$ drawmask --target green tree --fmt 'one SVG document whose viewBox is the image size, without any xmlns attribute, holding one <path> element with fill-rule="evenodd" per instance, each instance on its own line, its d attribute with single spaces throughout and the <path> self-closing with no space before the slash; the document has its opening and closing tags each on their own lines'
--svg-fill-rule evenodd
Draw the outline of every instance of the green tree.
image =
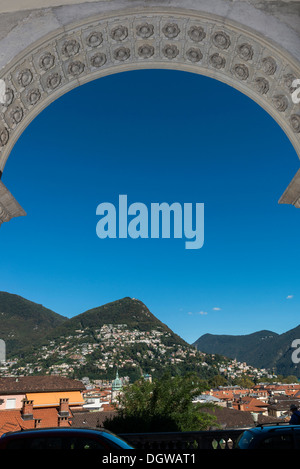
<svg viewBox="0 0 300 469">
<path fill-rule="evenodd" d="M 293 375 L 289 375 L 289 376 L 282 378 L 281 382 L 287 384 L 298 383 L 298 379 L 297 377 Z"/>
<path fill-rule="evenodd" d="M 216 418 L 210 414 L 201 412 L 201 405 L 192 402 L 193 397 L 199 395 L 206 388 L 204 382 L 196 375 L 192 373 L 186 374 L 188 375 L 171 377 L 170 375 L 164 375 L 162 379 L 156 380 L 151 383 L 142 379 L 127 387 L 121 399 L 117 414 L 112 420 L 106 420 L 103 425 L 109 430 L 120 433 L 125 432 L 180 431 L 198 431 L 206 429 L 213 424 L 215 425 Z"/>
<path fill-rule="evenodd" d="M 217 375 L 208 380 L 210 387 L 215 388 L 220 386 L 224 386 L 228 385 L 228 381 L 227 380 L 224 376 L 220 375 Z"/>
<path fill-rule="evenodd" d="M 254 383 L 252 379 L 248 376 L 244 374 L 239 377 L 235 379 L 234 378 L 233 384 L 245 388 L 252 388 L 254 385 Z"/>
</svg>

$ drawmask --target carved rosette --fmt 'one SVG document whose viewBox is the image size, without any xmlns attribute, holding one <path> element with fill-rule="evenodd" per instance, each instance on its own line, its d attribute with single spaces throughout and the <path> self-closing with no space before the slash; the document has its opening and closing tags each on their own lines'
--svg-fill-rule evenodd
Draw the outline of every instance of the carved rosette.
<svg viewBox="0 0 300 469">
<path fill-rule="evenodd" d="M 192 41 L 196 42 L 200 42 L 204 40 L 206 36 L 206 34 L 203 27 L 193 25 L 195 26 L 190 27 L 190 28 L 188 31 L 188 36 Z"/>
<path fill-rule="evenodd" d="M 125 47 L 121 47 L 115 50 L 114 51 L 113 55 L 115 59 L 115 60 L 120 61 L 124 61 L 128 59 L 129 59 L 130 55 L 130 49 Z"/>
<path fill-rule="evenodd" d="M 277 95 L 273 97 L 273 103 L 275 108 L 280 112 L 285 112 L 288 107 L 288 100 L 286 96 L 281 94 L 282 95 Z"/>
<path fill-rule="evenodd" d="M 52 68 L 55 64 L 55 57 L 52 53 L 48 52 L 47 52 L 40 57 L 39 61 L 39 65 L 41 69 L 47 71 Z"/>
<path fill-rule="evenodd" d="M 64 42 L 62 49 L 62 54 L 68 58 L 72 57 L 78 54 L 80 49 L 80 45 L 78 41 L 74 39 L 70 40 L 68 40 Z"/>
<path fill-rule="evenodd" d="M 180 30 L 177 24 L 175 23 L 167 23 L 162 29 L 163 33 L 168 39 L 172 39 L 177 37 L 179 35 L 180 31 Z"/>
<path fill-rule="evenodd" d="M 231 43 L 229 35 L 222 31 L 218 31 L 213 34 L 212 39 L 213 44 L 218 48 L 223 49 L 228 49 Z"/>
<path fill-rule="evenodd" d="M 296 114 L 292 114 L 290 118 L 290 122 L 293 130 L 295 133 L 300 133 L 300 115 Z"/>
<path fill-rule="evenodd" d="M 73 61 L 75 62 L 71 62 L 68 67 L 68 73 L 74 77 L 76 77 L 82 74 L 84 70 L 85 66 L 81 61 Z"/>
<path fill-rule="evenodd" d="M 226 32 L 223 23 L 205 18 L 175 14 L 171 18 L 168 14 L 154 13 L 150 15 L 130 14 L 116 18 L 88 22 L 83 26 L 66 29 L 47 42 L 39 44 L 2 74 L 7 85 L 4 104 L 0 105 L 0 128 L 0 159 L 18 127 L 22 127 L 27 121 L 26 116 L 38 106 L 43 107 L 43 100 L 60 94 L 65 89 L 70 89 L 81 80 L 88 80 L 89 74 L 106 74 L 110 67 L 133 67 L 142 61 L 172 63 L 177 68 L 191 66 L 193 71 L 198 67 L 200 73 L 218 77 L 246 91 L 248 86 L 250 95 L 256 94 L 261 103 L 273 109 L 290 128 L 294 139 L 300 134 L 300 119 L 299 110 L 291 99 L 291 94 L 294 90 L 292 83 L 295 78 L 300 78 L 300 71 L 289 64 L 273 47 L 256 39 L 232 25 L 226 23 Z"/>
<path fill-rule="evenodd" d="M 296 78 L 297 80 L 297 78 L 294 74 L 290 73 L 287 74 L 283 76 L 285 77 L 283 77 L 285 86 L 286 86 L 290 93 L 293 93 L 294 89 L 295 91 L 295 86 L 293 86 L 293 83 Z"/>
<path fill-rule="evenodd" d="M 11 121 L 15 124 L 16 124 L 20 123 L 23 117 L 23 110 L 20 106 L 16 106 L 10 111 L 10 115 Z"/>
<path fill-rule="evenodd" d="M 96 68 L 100 68 L 101 67 L 105 64 L 107 59 L 106 60 L 106 55 L 103 53 L 97 53 L 91 57 L 90 61 L 92 66 Z"/>
<path fill-rule="evenodd" d="M 116 41 L 123 41 L 128 35 L 128 28 L 123 26 L 118 26 L 114 28 L 113 28 L 110 33 L 111 38 Z"/>
<path fill-rule="evenodd" d="M 237 46 L 237 53 L 241 59 L 245 60 L 243 61 L 248 61 L 252 59 L 254 53 L 252 45 L 247 43 L 244 43 Z"/>
<path fill-rule="evenodd" d="M 103 37 L 101 32 L 93 32 L 89 34 L 89 35 L 86 39 L 86 44 L 90 47 L 95 48 L 102 44 L 103 40 Z"/>
<path fill-rule="evenodd" d="M 269 82 L 266 78 L 262 77 L 256 77 L 254 80 L 254 87 L 258 93 L 262 94 L 266 94 L 269 90 Z"/>
<path fill-rule="evenodd" d="M 262 63 L 262 70 L 268 75 L 272 75 L 276 72 L 277 66 L 276 62 L 274 58 L 269 56 L 270 57 L 267 57 L 263 58 Z"/>
<path fill-rule="evenodd" d="M 175 45 L 169 44 L 163 47 L 163 53 L 166 58 L 170 60 L 175 59 L 179 53 L 179 50 L 177 46 Z"/>
<path fill-rule="evenodd" d="M 225 67 L 226 61 L 225 57 L 222 56 L 218 53 L 214 53 L 216 54 L 212 54 L 209 59 L 209 63 L 215 68 L 219 70 Z"/>
<path fill-rule="evenodd" d="M 7 128 L 3 126 L 1 126 L 0 129 L 0 146 L 3 147 L 8 143 L 9 139 L 9 133 Z"/>
<path fill-rule="evenodd" d="M 186 53 L 187 58 L 192 62 L 199 62 L 203 57 L 203 55 L 200 49 L 192 47 L 193 48 L 188 49 L 188 50 Z"/>
<path fill-rule="evenodd" d="M 33 74 L 31 70 L 27 68 L 27 69 L 22 70 L 18 75 L 18 81 L 21 86 L 24 87 L 28 86 L 32 81 L 33 77 Z"/>
<path fill-rule="evenodd" d="M 137 36 L 142 37 L 140 38 L 147 39 L 154 35 L 154 27 L 152 24 L 144 23 L 137 26 L 136 31 Z"/>
<path fill-rule="evenodd" d="M 30 105 L 34 105 L 39 101 L 41 97 L 41 93 L 39 89 L 38 88 L 34 88 L 34 89 L 29 90 L 27 94 L 27 101 Z"/>
<path fill-rule="evenodd" d="M 47 83 L 47 88 L 51 90 L 55 90 L 60 84 L 62 80 L 62 76 L 58 73 L 57 72 L 49 75 L 47 78 L 46 85 Z"/>
<path fill-rule="evenodd" d="M 5 97 L 5 106 L 8 106 L 13 102 L 14 98 L 14 91 L 10 88 L 6 88 Z"/>
<path fill-rule="evenodd" d="M 235 64 L 233 68 L 233 72 L 236 77 L 241 80 L 247 80 L 247 79 L 249 76 L 249 70 L 247 66 L 243 64 Z"/>
<path fill-rule="evenodd" d="M 141 58 L 146 59 L 147 59 L 153 56 L 155 50 L 153 46 L 148 44 L 144 44 L 138 48 L 138 54 Z"/>
</svg>

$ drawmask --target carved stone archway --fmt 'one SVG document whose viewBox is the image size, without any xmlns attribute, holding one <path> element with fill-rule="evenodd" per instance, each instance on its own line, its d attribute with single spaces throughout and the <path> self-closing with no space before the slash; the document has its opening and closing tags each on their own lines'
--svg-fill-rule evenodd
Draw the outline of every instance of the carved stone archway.
<svg viewBox="0 0 300 469">
<path fill-rule="evenodd" d="M 81 18 L 40 37 L 1 68 L 0 75 L 6 85 L 6 99 L 0 113 L 0 176 L 3 171 L 8 157 L 15 143 L 28 124 L 49 104 L 68 91 L 87 82 L 109 74 L 138 69 L 163 68 L 176 69 L 200 74 L 217 79 L 237 89 L 255 101 L 271 115 L 287 135 L 300 159 L 300 118 L 299 105 L 292 101 L 293 81 L 300 77 L 300 63 L 298 58 L 268 38 L 246 26 L 212 13 L 167 7 L 144 8 L 116 10 Z M 0 183 L 0 223 L 25 213 L 1 181 Z M 298 172 L 279 202 L 300 206 L 300 178 Z"/>
</svg>

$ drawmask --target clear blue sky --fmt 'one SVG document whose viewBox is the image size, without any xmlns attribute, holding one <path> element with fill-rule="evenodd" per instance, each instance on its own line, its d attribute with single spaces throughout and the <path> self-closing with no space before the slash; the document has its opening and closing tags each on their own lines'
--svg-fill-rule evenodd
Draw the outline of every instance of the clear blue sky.
<svg viewBox="0 0 300 469">
<path fill-rule="evenodd" d="M 237 90 L 207 77 L 183 72 L 166 70 L 143 70 L 104 77 L 73 90 L 49 106 L 29 125 L 16 144 L 5 167 L 2 180 L 26 211 L 28 215 L 2 225 L 0 232 L 2 248 L 0 266 L 1 289 L 42 304 L 60 314 L 71 317 L 91 308 L 128 296 L 140 299 L 161 320 L 190 343 L 205 333 L 222 334 L 245 334 L 265 329 L 281 333 L 299 325 L 300 211 L 291 206 L 279 205 L 278 200 L 299 168 L 299 160 L 289 140 L 275 121 L 259 106 Z M 200 250 L 186 250 L 181 239 L 99 239 L 96 235 L 96 207 L 103 202 L 117 203 L 119 194 L 127 194 L 129 203 L 141 202 L 149 206 L 153 202 L 205 203 L 205 243 Z"/>
</svg>

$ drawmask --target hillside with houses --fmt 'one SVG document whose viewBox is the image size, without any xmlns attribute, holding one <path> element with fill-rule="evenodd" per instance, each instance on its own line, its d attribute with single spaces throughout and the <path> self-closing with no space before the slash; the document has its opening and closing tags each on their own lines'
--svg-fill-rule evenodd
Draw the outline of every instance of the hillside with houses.
<svg viewBox="0 0 300 469">
<path fill-rule="evenodd" d="M 37 316 L 38 306 L 13 295 L 0 295 L 0 307 L 3 311 L 3 324 L 11 324 L 14 317 L 14 334 L 4 334 L 4 339 L 8 341 L 8 351 L 6 359 L 0 370 L 1 376 L 23 376 L 53 374 L 70 378 L 81 379 L 87 376 L 90 380 L 113 379 L 116 368 L 133 383 L 145 373 L 149 373 L 155 378 L 159 378 L 167 371 L 174 375 L 179 375 L 191 371 L 196 372 L 205 380 L 221 374 L 230 382 L 245 374 L 256 380 L 273 376 L 270 370 L 255 367 L 221 355 L 206 353 L 187 343 L 167 326 L 157 319 L 141 301 L 128 297 L 87 311 L 70 319 L 59 317 L 49 311 L 47 316 L 43 307 L 41 317 Z M 30 333 L 26 330 L 27 340 L 23 339 L 23 321 L 16 321 L 19 317 L 30 320 L 32 331 L 41 328 L 44 332 L 41 337 Z M 14 342 L 12 335 L 18 337 L 18 342 Z"/>
</svg>

